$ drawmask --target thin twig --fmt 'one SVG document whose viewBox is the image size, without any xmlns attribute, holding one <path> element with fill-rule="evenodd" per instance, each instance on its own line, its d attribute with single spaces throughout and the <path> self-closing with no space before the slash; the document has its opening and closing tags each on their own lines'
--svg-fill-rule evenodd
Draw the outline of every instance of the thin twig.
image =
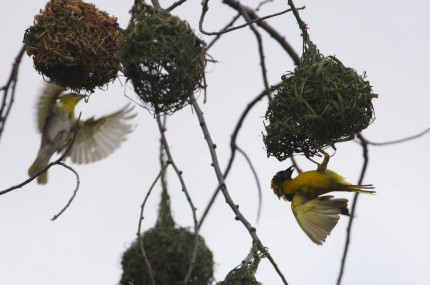
<svg viewBox="0 0 430 285">
<path fill-rule="evenodd" d="M 225 180 L 229 173 L 235 158 L 236 150 L 237 147 L 236 142 L 238 134 L 246 117 L 254 106 L 263 98 L 266 96 L 265 90 L 264 90 L 250 102 L 242 113 L 240 117 L 232 134 L 230 143 L 231 153 L 227 166 L 223 174 Z M 200 229 L 213 204 L 220 191 L 220 186 L 218 185 L 215 190 L 204 211 L 199 221 Z M 274 86 L 277 86 L 281 83 L 279 83 Z"/>
<path fill-rule="evenodd" d="M 419 138 L 425 135 L 429 132 L 430 132 L 430 128 L 428 128 L 423 131 L 417 134 L 407 137 L 404 138 L 391 141 L 383 142 L 372 142 L 366 139 L 366 141 L 368 145 L 377 146 L 384 146 L 388 145 L 397 144 L 405 142 Z"/>
<path fill-rule="evenodd" d="M 282 35 L 275 29 L 265 21 L 257 21 L 256 24 L 270 35 L 287 53 L 293 60 L 295 65 L 298 66 L 300 62 L 300 57 L 291 45 L 285 39 L 284 35 Z M 225 0 L 222 2 L 239 12 L 243 10 L 247 13 L 252 20 L 260 19 L 260 17 L 256 14 L 254 10 L 244 5 L 237 1 L 233 0 Z M 304 9 L 306 7 L 297 8 L 300 10 Z"/>
<path fill-rule="evenodd" d="M 275 0 L 264 0 L 266 1 L 261 1 L 256 8 L 255 11 L 259 11 L 264 5 L 274 1 Z"/>
<path fill-rule="evenodd" d="M 299 166 L 295 158 L 293 157 L 295 156 L 291 156 L 290 158 L 292 162 L 292 164 L 297 172 L 300 173 L 302 172 L 302 170 Z"/>
<path fill-rule="evenodd" d="M 199 227 L 197 219 L 196 210 L 188 191 L 184 180 L 182 176 L 182 171 L 180 171 L 173 159 L 165 134 L 166 130 L 162 123 L 159 115 L 156 116 L 157 123 L 161 137 L 161 141 L 163 145 L 168 161 L 172 166 L 177 175 L 182 187 L 182 191 L 183 191 L 186 197 L 192 211 L 193 220 L 194 224 L 194 230 L 195 242 L 190 262 L 184 281 L 185 284 L 188 284 L 190 277 L 191 279 L 191 274 L 195 264 L 199 247 Z"/>
<path fill-rule="evenodd" d="M 337 281 L 337 285 L 340 285 L 342 280 L 343 275 L 350 243 L 352 232 L 352 225 L 354 220 L 356 207 L 358 199 L 359 193 L 355 193 L 354 196 L 351 208 L 350 217 L 349 222 L 347 228 L 347 234 L 344 248 L 343 257 L 342 255 L 340 270 Z M 359 180 L 358 181 L 358 185 L 362 184 L 364 179 L 368 164 L 369 160 L 368 151 L 368 143 L 361 134 L 357 135 L 361 143 L 363 150 L 363 164 Z"/>
<path fill-rule="evenodd" d="M 242 262 L 242 264 L 246 266 L 250 264 L 251 263 L 253 258 L 255 257 L 256 253 L 258 250 L 258 249 L 255 244 L 256 243 L 252 243 L 252 247 L 251 247 L 250 251 L 247 256 Z"/>
<path fill-rule="evenodd" d="M 74 128 L 75 128 L 73 136 L 70 142 L 67 146 L 67 147 L 61 156 L 56 160 L 50 163 L 44 168 L 38 172 L 21 183 L 18 184 L 14 186 L 12 186 L 4 190 L 0 191 L 0 195 L 2 195 L 17 189 L 21 188 L 29 183 L 35 179 L 41 174 L 48 170 L 50 168 L 55 165 L 62 164 L 62 162 L 68 154 L 70 151 L 72 147 L 79 129 L 79 124 L 80 118 L 82 113 L 80 113 L 77 120 Z M 57 136 L 56 140 L 57 139 L 61 139 Z M 73 172 L 75 171 L 71 169 Z"/>
<path fill-rule="evenodd" d="M 235 219 L 239 220 L 244 226 L 247 230 L 251 237 L 253 241 L 260 251 L 265 253 L 268 258 L 285 285 L 288 285 L 287 281 L 275 262 L 259 238 L 256 232 L 256 228 L 246 219 L 239 209 L 238 205 L 234 203 L 234 202 L 229 193 L 228 188 L 225 182 L 224 177 L 221 171 L 216 150 L 216 146 L 213 142 L 208 128 L 204 118 L 203 113 L 193 93 L 190 97 L 191 103 L 194 109 L 209 149 L 210 154 L 212 159 L 212 164 L 222 192 L 227 203 L 235 214 Z"/>
<path fill-rule="evenodd" d="M 180 0 L 174 3 L 166 9 L 165 10 L 165 11 L 170 12 L 177 7 L 181 5 L 188 0 Z"/>
<path fill-rule="evenodd" d="M 20 50 L 13 63 L 11 72 L 8 79 L 6 83 L 0 90 L 3 91 L 3 96 L 1 105 L 0 110 L 0 138 L 1 138 L 5 125 L 13 104 L 15 95 L 16 86 L 18 79 L 18 73 L 21 61 L 23 56 L 25 52 L 25 46 L 23 45 Z"/>
<path fill-rule="evenodd" d="M 250 28 L 254 34 L 256 38 L 257 42 L 260 60 L 260 63 L 263 81 L 265 87 L 266 93 L 266 95 L 269 101 L 272 99 L 271 94 L 271 90 L 268 82 L 267 73 L 264 50 L 263 45 L 262 38 L 260 34 L 253 24 L 250 24 Z M 246 13 L 245 9 L 241 6 L 241 13 L 247 22 L 251 22 L 251 20 L 250 16 Z"/>
<path fill-rule="evenodd" d="M 162 10 L 161 6 L 159 2 L 159 0 L 151 0 L 152 4 L 154 8 Z M 142 2 L 144 2 L 143 0 Z"/>
<path fill-rule="evenodd" d="M 258 193 L 259 200 L 258 207 L 256 223 L 259 219 L 261 214 L 262 204 L 262 190 L 260 180 L 259 180 L 257 172 L 254 167 L 249 157 L 241 148 L 237 147 L 236 147 L 239 152 L 243 155 L 249 166 L 252 172 L 256 182 Z"/>
<path fill-rule="evenodd" d="M 239 12 L 238 14 L 234 16 L 230 22 L 225 25 L 223 29 L 221 29 L 221 31 L 225 31 L 226 30 L 230 27 L 240 18 L 241 14 Z M 206 50 L 208 50 L 220 39 L 222 34 L 218 34 L 220 35 L 216 35 L 211 42 L 207 45 Z"/>
<path fill-rule="evenodd" d="M 203 26 L 204 18 L 209 8 L 208 5 L 209 0 L 203 0 L 202 5 L 202 11 L 199 22 L 199 28 L 200 32 L 206 35 L 218 35 L 227 33 L 236 30 L 243 28 L 253 23 L 255 23 L 263 21 L 267 19 L 281 15 L 292 11 L 293 10 L 289 9 L 276 13 L 256 19 L 244 24 L 216 32 L 208 32 L 204 30 L 203 31 Z"/>
<path fill-rule="evenodd" d="M 58 214 L 54 215 L 51 219 L 53 221 L 55 220 L 64 213 L 66 209 L 70 206 L 76 195 L 80 185 L 80 178 L 78 173 L 71 167 L 60 161 L 58 164 L 68 169 L 74 173 L 76 177 L 76 186 L 74 191 L 71 197 L 66 205 L 62 208 Z"/>
<path fill-rule="evenodd" d="M 296 8 L 294 3 L 292 0 L 288 0 L 288 4 L 291 8 L 300 28 L 302 32 L 303 41 L 305 41 L 309 40 L 309 36 L 307 30 L 307 26 L 303 20 L 301 18 L 298 10 L 302 10 L 300 8 Z"/>
<path fill-rule="evenodd" d="M 166 163 L 160 170 L 158 174 L 151 185 L 142 203 L 140 208 L 141 208 L 139 216 L 139 220 L 137 232 L 137 236 L 138 238 L 141 251 L 144 263 L 147 269 L 151 284 L 151 285 L 155 285 L 155 281 L 154 276 L 151 265 L 150 265 L 148 257 L 147 257 L 144 245 L 142 235 L 141 237 L 142 226 L 142 222 L 144 218 L 143 214 L 146 203 L 151 193 L 157 182 L 166 170 L 169 164 L 170 163 Z"/>
</svg>

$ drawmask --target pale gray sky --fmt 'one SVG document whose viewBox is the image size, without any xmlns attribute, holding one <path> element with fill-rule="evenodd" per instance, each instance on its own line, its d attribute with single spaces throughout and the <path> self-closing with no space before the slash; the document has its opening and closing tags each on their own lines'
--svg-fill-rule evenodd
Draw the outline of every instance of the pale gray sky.
<svg viewBox="0 0 430 285">
<path fill-rule="evenodd" d="M 89 166 L 74 166 L 81 176 L 81 187 L 71 207 L 56 222 L 50 220 L 67 202 L 75 186 L 74 175 L 62 167 L 51 168 L 47 187 L 33 184 L 0 197 L 0 284 L 89 284 L 117 284 L 121 273 L 120 256 L 135 237 L 141 201 L 158 172 L 159 133 L 154 120 L 145 110 L 139 109 L 136 129 L 121 149 L 104 161 Z M 335 55 L 347 66 L 366 72 L 379 98 L 374 101 L 376 120 L 363 134 L 370 140 L 380 142 L 415 134 L 430 126 L 429 99 L 430 58 L 429 11 L 430 5 L 427 1 L 391 2 L 375 1 L 336 1 L 297 1 L 296 6 L 306 5 L 306 10 L 301 12 L 303 20 L 309 25 L 311 37 L 324 55 Z M 343 284 L 426 284 L 430 282 L 428 263 L 430 233 L 428 227 L 430 214 L 428 180 L 430 135 L 404 144 L 370 148 L 370 162 L 365 182 L 375 184 L 377 195 L 360 197 Z M 243 158 L 239 154 L 227 182 L 233 198 L 248 219 L 254 223 L 263 242 L 268 248 L 290 284 L 335 284 L 344 245 L 347 219 L 343 217 L 322 247 L 314 245 L 299 228 L 287 203 L 278 200 L 270 189 L 270 180 L 276 172 L 290 165 L 265 156 L 261 134 L 267 102 L 262 102 L 248 115 L 237 143 L 251 156 L 263 185 L 263 210 L 259 223 L 255 224 L 258 197 L 254 179 Z M 247 28 L 227 35 L 209 52 L 219 63 L 208 66 L 208 103 L 202 106 L 223 167 L 230 155 L 229 140 L 236 121 L 244 106 L 263 89 L 254 35 Z M 32 67 L 32 61 L 26 55 L 21 65 L 15 103 L 0 142 L 0 190 L 25 180 L 29 166 L 35 157 L 40 141 L 34 123 L 34 106 L 39 90 L 43 85 L 41 77 Z M 181 170 L 200 216 L 216 184 L 208 151 L 195 115 L 189 107 L 169 118 L 167 134 L 174 158 Z M 219 197 L 201 232 L 216 258 L 215 278 L 219 281 L 247 255 L 251 240 L 245 228 L 237 221 L 223 199 Z M 45 5 L 45 1 L 18 1 L 6 0 L 0 12 L 2 41 L 0 85 L 6 82 L 13 60 L 21 46 L 24 31 L 32 22 L 34 15 Z M 89 103 L 80 105 L 84 117 L 104 114 L 117 109 L 129 102 L 120 83 L 116 81 L 106 92 L 96 91 Z M 357 181 L 361 165 L 361 150 L 355 142 L 338 144 L 338 151 L 329 166 L 353 182 Z M 277 83 L 283 73 L 293 68 L 292 61 L 265 35 L 265 50 L 271 84 Z M 169 185 L 175 221 L 181 226 L 192 227 L 191 212 L 175 176 L 169 171 Z M 300 32 L 293 16 L 287 14 L 268 21 L 300 52 L 301 48 Z M 222 27 L 235 13 L 213 0 L 205 24 L 205 30 L 214 31 Z M 126 27 L 132 1 L 100 1 L 92 1 L 100 8 L 118 17 L 121 26 Z M 198 32 L 200 1 L 189 1 L 175 11 Z M 144 230 L 153 227 L 156 218 L 159 191 L 157 187 L 145 210 Z M 264 260 L 257 273 L 257 279 L 265 284 L 282 284 L 269 263 Z M 260 11 L 262 16 L 286 8 L 286 1 L 279 0 Z M 304 169 L 311 169 L 315 166 L 300 159 Z M 127 96 L 134 98 L 132 90 L 125 87 Z M 247 5 L 254 6 L 258 1 L 247 1 Z M 352 195 L 340 194 L 336 196 L 352 198 Z M 160 1 L 164 7 L 172 1 Z"/>
</svg>

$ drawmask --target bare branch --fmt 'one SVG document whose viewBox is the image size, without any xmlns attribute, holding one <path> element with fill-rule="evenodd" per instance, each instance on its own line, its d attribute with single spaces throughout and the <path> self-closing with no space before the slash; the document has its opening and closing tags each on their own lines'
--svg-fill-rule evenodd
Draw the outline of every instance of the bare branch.
<svg viewBox="0 0 430 285">
<path fill-rule="evenodd" d="M 199 28 L 200 32 L 206 35 L 218 35 L 227 33 L 236 30 L 243 28 L 253 23 L 255 23 L 266 20 L 267 19 L 281 15 L 291 11 L 293 10 L 289 9 L 276 13 L 256 19 L 254 19 L 251 21 L 247 23 L 237 26 L 233 27 L 217 32 L 208 32 L 204 30 L 203 31 L 203 26 L 204 18 L 209 8 L 208 5 L 209 0 L 203 0 L 202 5 L 202 11 L 199 23 Z"/>
<path fill-rule="evenodd" d="M 176 8 L 177 7 L 181 5 L 188 0 L 180 0 L 174 3 L 166 9 L 164 10 L 168 12 L 169 12 Z"/>
<path fill-rule="evenodd" d="M 177 175 L 182 187 L 182 191 L 183 191 L 186 197 L 192 211 L 193 220 L 194 224 L 194 230 L 195 242 L 189 267 L 187 271 L 186 275 L 184 279 L 184 283 L 187 284 L 191 276 L 192 271 L 194 267 L 197 256 L 199 245 L 199 227 L 196 214 L 196 209 L 193 203 L 188 191 L 184 180 L 182 176 L 182 171 L 180 171 L 173 159 L 165 134 L 166 130 L 162 123 L 159 115 L 157 115 L 156 118 L 161 137 L 161 141 L 163 145 L 168 161 L 172 166 Z"/>
<path fill-rule="evenodd" d="M 309 40 L 309 36 L 307 30 L 307 26 L 301 18 L 298 10 L 301 10 L 301 8 L 296 8 L 295 5 L 292 0 L 288 0 L 288 4 L 291 8 L 295 17 L 302 32 L 302 36 L 304 41 L 305 41 Z"/>
<path fill-rule="evenodd" d="M 79 190 L 80 182 L 79 174 L 71 167 L 60 161 L 58 164 L 68 169 L 74 173 L 76 177 L 76 186 L 72 196 L 71 197 L 68 202 L 61 210 L 58 214 L 54 215 L 51 219 L 52 221 L 56 220 L 59 216 L 63 214 L 68 207 L 70 206 L 76 195 L 78 190 Z"/>
<path fill-rule="evenodd" d="M 0 138 L 1 138 L 5 125 L 13 104 L 15 95 L 16 86 L 18 79 L 18 73 L 21 61 L 25 51 L 25 46 L 23 45 L 15 58 L 10 75 L 6 83 L 0 90 L 3 91 L 3 97 L 0 109 Z"/>
<path fill-rule="evenodd" d="M 261 1 L 256 8 L 255 11 L 259 11 L 264 5 L 274 1 L 275 0 L 263 0 L 265 1 Z"/>
<path fill-rule="evenodd" d="M 258 249 L 255 244 L 256 243 L 253 243 L 251 248 L 250 251 L 247 256 L 242 262 L 243 265 L 247 265 L 250 264 L 255 255 L 258 250 Z"/>
<path fill-rule="evenodd" d="M 237 15 L 233 17 L 233 18 L 230 22 L 225 25 L 223 29 L 221 29 L 221 31 L 225 31 L 226 30 L 230 27 L 240 18 L 241 14 L 239 12 Z M 222 34 L 218 34 L 220 35 L 216 35 L 212 41 L 207 45 L 206 50 L 208 50 L 220 39 Z"/>
<path fill-rule="evenodd" d="M 267 95 L 269 102 L 272 98 L 271 97 L 271 90 L 268 81 L 267 74 L 267 70 L 265 60 L 264 50 L 263 47 L 262 38 L 260 34 L 253 24 L 249 26 L 252 31 L 254 34 L 257 40 L 258 48 L 260 59 L 260 63 L 263 81 L 265 87 L 266 93 L 266 97 Z M 247 22 L 250 22 L 251 20 L 250 16 L 245 11 L 241 5 L 241 13 Z"/>
<path fill-rule="evenodd" d="M 286 41 L 284 36 L 282 35 L 275 29 L 265 21 L 257 21 L 256 24 L 257 25 L 268 33 L 274 40 L 278 42 L 281 46 L 293 60 L 295 65 L 298 66 L 300 62 L 300 57 L 288 42 Z M 244 10 L 253 21 L 260 18 L 255 12 L 254 10 L 248 7 L 241 4 L 237 1 L 233 0 L 224 0 L 223 2 L 240 13 L 240 11 Z M 298 9 L 300 10 L 304 9 L 306 7 L 303 7 Z"/>
<path fill-rule="evenodd" d="M 260 94 L 249 103 L 243 112 L 237 123 L 235 128 L 232 134 L 230 143 L 231 153 L 228 163 L 223 175 L 225 180 L 228 175 L 232 166 L 234 160 L 237 147 L 236 142 L 238 134 L 242 126 L 243 122 L 250 111 L 260 100 L 266 96 L 265 89 Z M 201 227 L 215 200 L 218 195 L 220 190 L 220 186 L 218 185 L 215 190 L 205 209 L 201 218 L 199 222 L 199 227 Z M 275 85 L 276 87 L 279 83 Z"/>
<path fill-rule="evenodd" d="M 222 173 L 220 167 L 216 151 L 216 146 L 213 142 L 208 128 L 205 121 L 202 110 L 196 100 L 196 99 L 193 93 L 190 97 L 191 103 L 195 111 L 205 139 L 207 143 L 212 160 L 212 164 L 222 192 L 225 198 L 226 202 L 231 208 L 235 215 L 235 219 L 240 221 L 244 225 L 258 249 L 266 255 L 270 261 L 285 285 L 288 284 L 284 276 L 271 256 L 267 249 L 263 244 L 259 238 L 256 232 L 256 228 L 245 218 L 239 209 L 238 205 L 234 203 L 230 195 Z"/>
<path fill-rule="evenodd" d="M 430 128 L 428 128 L 423 131 L 417 134 L 407 137 L 396 140 L 384 142 L 372 142 L 366 139 L 365 139 L 367 144 L 369 145 L 376 146 L 383 146 L 395 144 L 399 144 L 405 142 L 419 138 L 425 135 L 429 132 L 430 132 Z M 364 139 L 363 137 L 362 139 Z"/>
<path fill-rule="evenodd" d="M 50 163 L 43 169 L 27 179 L 21 183 L 14 186 L 12 186 L 4 190 L 0 191 L 0 195 L 2 195 L 17 189 L 21 188 L 29 183 L 38 177 L 38 176 L 46 171 L 53 166 L 61 164 L 63 166 L 70 169 L 72 172 L 76 172 L 74 170 L 64 165 L 63 164 L 62 162 L 68 154 L 74 143 L 77 133 L 79 129 L 79 124 L 80 118 L 82 113 L 80 113 L 77 120 L 76 124 L 74 128 L 74 133 L 72 139 L 63 153 L 58 159 Z M 56 139 L 61 139 L 58 135 Z"/>
<path fill-rule="evenodd" d="M 144 218 L 143 214 L 146 203 L 153 189 L 157 182 L 166 170 L 169 164 L 170 163 L 166 163 L 160 170 L 158 174 L 151 185 L 142 203 L 140 209 L 141 207 L 139 218 L 138 228 L 137 231 L 137 235 L 144 263 L 147 269 L 149 276 L 151 284 L 151 285 L 155 285 L 154 275 L 145 250 L 142 235 L 141 237 L 142 226 L 142 222 Z"/>
<path fill-rule="evenodd" d="M 245 158 L 252 172 L 255 179 L 258 191 L 259 201 L 258 206 L 257 217 L 256 221 L 258 222 L 259 219 L 261 214 L 262 202 L 262 192 L 260 180 L 259 181 L 258 175 L 249 157 L 241 148 L 237 147 L 237 149 Z"/>
<path fill-rule="evenodd" d="M 352 232 L 352 225 L 354 220 L 355 214 L 359 193 L 355 193 L 354 196 L 351 208 L 350 217 L 349 222 L 347 228 L 347 234 L 344 248 L 343 257 L 342 255 L 340 270 L 337 281 L 337 285 L 340 285 L 342 280 L 343 275 L 350 243 Z M 361 134 L 357 135 L 361 143 L 363 151 L 362 156 L 363 154 L 363 163 L 361 172 L 360 177 L 357 184 L 359 185 L 362 184 L 367 168 L 369 160 L 368 151 L 368 144 Z"/>
<path fill-rule="evenodd" d="M 299 174 L 300 172 L 301 174 L 302 170 L 299 166 L 295 158 L 293 157 L 295 156 L 291 156 L 290 158 L 294 167 Z"/>
<path fill-rule="evenodd" d="M 160 0 L 151 0 L 152 4 L 154 8 L 162 10 L 160 9 L 162 9 L 160 4 L 159 1 Z M 143 0 L 142 2 L 144 2 Z"/>
</svg>

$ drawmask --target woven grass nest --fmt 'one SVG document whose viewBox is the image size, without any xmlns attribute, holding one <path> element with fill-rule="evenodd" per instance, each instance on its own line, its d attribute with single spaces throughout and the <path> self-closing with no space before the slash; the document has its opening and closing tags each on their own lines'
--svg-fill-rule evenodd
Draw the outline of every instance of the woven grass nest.
<svg viewBox="0 0 430 285">
<path fill-rule="evenodd" d="M 146 254 L 154 276 L 155 284 L 160 285 L 167 285 L 182 284 L 187 273 L 195 243 L 195 234 L 187 229 L 182 227 L 176 227 L 171 213 L 170 204 L 170 199 L 166 188 L 164 188 L 162 194 L 156 226 L 148 230 L 144 233 L 142 238 Z M 149 274 L 143 259 L 139 241 L 137 238 L 124 253 L 121 262 L 123 269 L 123 273 L 120 282 L 123 285 L 128 285 L 131 283 L 135 285 L 151 285 Z M 212 284 L 213 279 L 214 265 L 212 252 L 206 245 L 203 237 L 199 236 L 199 245 L 195 262 L 188 285 L 207 285 Z"/>
<path fill-rule="evenodd" d="M 143 240 L 145 247 L 145 251 L 149 259 L 156 284 L 161 285 L 181 284 L 187 272 L 191 258 L 195 240 L 194 234 L 185 228 L 171 228 L 155 227 L 145 232 L 143 236 Z M 136 239 L 123 255 L 122 260 L 123 274 L 121 278 L 120 284 L 127 285 L 131 283 L 137 285 L 147 285 L 151 284 L 147 270 L 143 260 L 139 242 Z M 213 277 L 213 260 L 212 253 L 206 245 L 202 237 L 199 237 L 199 248 L 195 264 L 188 284 L 193 285 L 208 285 L 212 283 Z"/>
<path fill-rule="evenodd" d="M 126 31 L 126 42 L 122 54 L 122 61 L 125 76 L 132 82 L 134 89 L 146 108 L 152 112 L 170 114 L 189 104 L 189 96 L 202 87 L 204 72 L 205 43 L 198 38 L 188 24 L 177 17 L 166 12 L 141 3 L 135 3 L 131 11 L 132 16 Z"/>
<path fill-rule="evenodd" d="M 97 9 L 95 5 L 86 3 L 80 0 L 51 0 L 46 5 L 45 9 L 35 16 L 34 25 L 25 31 L 24 42 L 28 56 L 33 56 L 34 67 L 40 73 L 49 78 L 49 81 L 66 87 L 78 92 L 82 90 L 93 92 L 96 87 L 102 87 L 117 77 L 117 73 L 120 67 L 120 50 L 124 41 L 124 36 L 117 28 L 117 18 L 110 16 L 105 12 Z"/>
<path fill-rule="evenodd" d="M 250 263 L 246 264 L 243 263 L 234 269 L 229 272 L 223 281 L 217 282 L 216 285 L 262 285 L 262 283 L 257 280 L 255 276 L 259 264 L 261 259 L 264 255 L 255 254 L 253 258 Z"/>
<path fill-rule="evenodd" d="M 324 57 L 310 41 L 305 46 L 305 50 L 302 56 L 300 64 L 293 72 L 288 72 L 282 76 L 282 82 L 280 86 L 273 88 L 274 98 L 269 104 L 266 114 L 266 133 L 263 137 L 268 156 L 275 156 L 280 162 L 296 153 L 302 153 L 310 157 L 319 154 L 320 150 L 328 146 L 334 147 L 335 143 L 353 139 L 355 135 L 367 127 L 374 119 L 374 111 L 372 103 L 372 99 L 378 96 L 372 92 L 372 87 L 365 77 L 358 74 L 354 69 L 346 67 L 334 56 Z"/>
</svg>

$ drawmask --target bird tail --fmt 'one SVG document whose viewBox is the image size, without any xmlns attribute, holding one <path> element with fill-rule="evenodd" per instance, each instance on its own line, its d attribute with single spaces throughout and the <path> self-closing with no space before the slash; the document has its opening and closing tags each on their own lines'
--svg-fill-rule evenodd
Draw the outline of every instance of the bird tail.
<svg viewBox="0 0 430 285">
<path fill-rule="evenodd" d="M 348 185 L 347 187 L 347 191 L 350 192 L 354 192 L 368 194 L 373 194 L 377 192 L 370 190 L 376 188 L 371 184 L 367 184 L 365 185 Z"/>
<path fill-rule="evenodd" d="M 28 175 L 31 177 L 35 175 L 45 168 L 49 163 L 50 158 L 52 155 L 51 151 L 47 148 L 42 147 L 39 151 L 37 156 L 35 160 L 28 170 Z M 41 173 L 37 178 L 37 182 L 40 184 L 47 184 L 48 176 L 48 174 L 46 170 L 45 172 Z"/>
</svg>

